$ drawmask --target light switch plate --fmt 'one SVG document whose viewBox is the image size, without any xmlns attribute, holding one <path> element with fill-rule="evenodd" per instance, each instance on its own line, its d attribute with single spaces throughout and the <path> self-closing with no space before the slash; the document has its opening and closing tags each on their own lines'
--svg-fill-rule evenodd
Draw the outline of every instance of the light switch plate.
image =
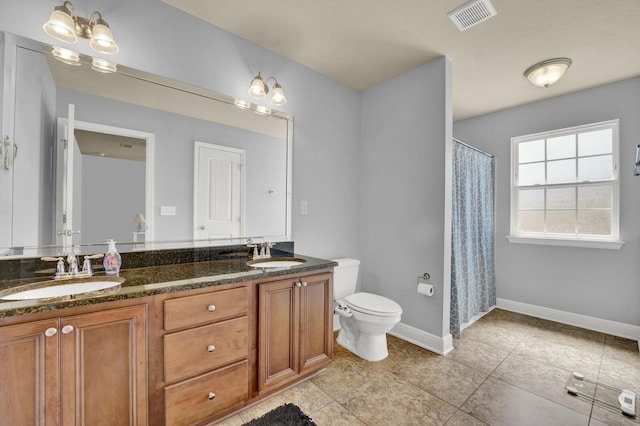
<svg viewBox="0 0 640 426">
<path fill-rule="evenodd" d="M 176 214 L 176 207 L 174 206 L 161 206 L 160 213 L 161 216 L 175 216 Z"/>
<path fill-rule="evenodd" d="M 300 210 L 300 214 L 303 215 L 307 215 L 308 213 L 308 202 L 307 200 L 303 200 L 301 201 Z"/>
</svg>

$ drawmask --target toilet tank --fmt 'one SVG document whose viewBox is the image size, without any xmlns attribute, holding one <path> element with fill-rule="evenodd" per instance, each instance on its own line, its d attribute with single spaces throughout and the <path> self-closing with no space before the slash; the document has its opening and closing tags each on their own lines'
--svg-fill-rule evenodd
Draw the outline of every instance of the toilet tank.
<svg viewBox="0 0 640 426">
<path fill-rule="evenodd" d="M 334 300 L 340 300 L 355 292 L 356 287 L 360 261 L 356 259 L 346 258 L 332 260 L 339 264 L 334 269 L 334 278 L 333 282 L 334 296 Z"/>
</svg>

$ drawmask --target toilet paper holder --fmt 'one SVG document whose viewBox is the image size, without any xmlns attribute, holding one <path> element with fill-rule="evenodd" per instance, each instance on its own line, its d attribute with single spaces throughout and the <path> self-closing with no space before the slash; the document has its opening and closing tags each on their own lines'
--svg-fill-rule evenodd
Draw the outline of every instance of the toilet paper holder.
<svg viewBox="0 0 640 426">
<path fill-rule="evenodd" d="M 427 283 L 430 278 L 430 274 L 427 272 L 426 271 L 423 275 L 418 277 L 418 284 L 423 283 Z"/>
</svg>

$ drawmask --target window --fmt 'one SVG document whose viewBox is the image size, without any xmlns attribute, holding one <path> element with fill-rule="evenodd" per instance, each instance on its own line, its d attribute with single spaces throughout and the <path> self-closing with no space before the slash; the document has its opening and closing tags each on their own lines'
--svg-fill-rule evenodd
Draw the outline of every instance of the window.
<svg viewBox="0 0 640 426">
<path fill-rule="evenodd" d="M 609 248 L 620 248 L 623 243 L 619 240 L 618 215 L 618 120 L 604 122 L 532 135 L 511 138 L 512 165 L 511 186 L 511 242 Z"/>
</svg>

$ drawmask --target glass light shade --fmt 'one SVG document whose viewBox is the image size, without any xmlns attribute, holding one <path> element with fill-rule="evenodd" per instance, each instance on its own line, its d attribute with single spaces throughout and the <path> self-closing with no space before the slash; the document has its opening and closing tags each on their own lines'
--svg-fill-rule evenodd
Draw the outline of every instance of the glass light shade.
<svg viewBox="0 0 640 426">
<path fill-rule="evenodd" d="M 108 54 L 112 54 L 118 52 L 119 48 L 114 40 L 113 35 L 109 27 L 105 24 L 98 22 L 92 28 L 91 38 L 90 43 L 90 47 L 96 51 L 100 53 Z"/>
<path fill-rule="evenodd" d="M 257 105 L 256 108 L 255 113 L 261 115 L 267 115 L 271 114 L 271 109 L 265 106 L 261 105 Z"/>
<path fill-rule="evenodd" d="M 54 58 L 66 64 L 77 66 L 81 66 L 79 54 L 77 52 L 67 49 L 55 46 L 54 46 L 51 51 Z"/>
<path fill-rule="evenodd" d="M 117 71 L 117 65 L 110 61 L 100 58 L 92 58 L 92 69 L 99 72 L 104 73 L 113 73 Z"/>
<path fill-rule="evenodd" d="M 67 43 L 76 43 L 78 39 L 75 29 L 75 24 L 70 14 L 66 8 L 62 7 L 56 7 L 56 9 L 52 12 L 48 21 L 43 26 L 43 30 L 52 37 L 60 41 Z"/>
<path fill-rule="evenodd" d="M 563 75 L 568 68 L 573 62 L 567 58 L 555 58 L 538 63 L 528 68 L 524 73 L 525 77 L 533 84 L 539 87 L 544 87 L 546 88 L 556 83 Z"/>
<path fill-rule="evenodd" d="M 252 81 L 248 93 L 250 96 L 256 99 L 261 99 L 265 97 L 268 90 L 260 74 L 260 72 Z"/>
<path fill-rule="evenodd" d="M 288 102 L 287 101 L 282 88 L 277 82 L 274 86 L 273 90 L 273 94 L 270 102 L 272 105 L 279 106 L 284 105 Z"/>
</svg>

